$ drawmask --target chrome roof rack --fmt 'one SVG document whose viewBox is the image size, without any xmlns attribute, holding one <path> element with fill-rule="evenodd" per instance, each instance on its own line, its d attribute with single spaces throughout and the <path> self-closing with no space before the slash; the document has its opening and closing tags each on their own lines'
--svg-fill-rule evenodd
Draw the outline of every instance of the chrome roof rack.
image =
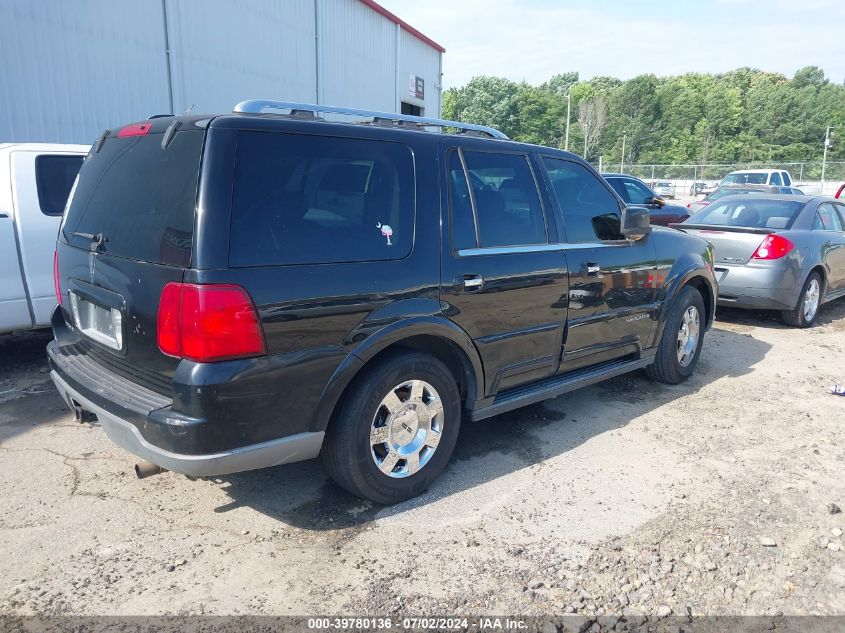
<svg viewBox="0 0 845 633">
<path fill-rule="evenodd" d="M 429 127 L 452 128 L 457 130 L 461 133 L 474 133 L 486 135 L 499 139 L 509 139 L 506 135 L 497 129 L 485 126 L 455 121 L 423 117 L 326 105 L 266 100 L 247 100 L 239 103 L 235 106 L 233 112 L 258 114 L 268 110 L 288 110 L 291 116 L 311 118 L 318 118 L 316 113 L 331 113 L 372 119 L 368 124 L 424 128 Z"/>
</svg>

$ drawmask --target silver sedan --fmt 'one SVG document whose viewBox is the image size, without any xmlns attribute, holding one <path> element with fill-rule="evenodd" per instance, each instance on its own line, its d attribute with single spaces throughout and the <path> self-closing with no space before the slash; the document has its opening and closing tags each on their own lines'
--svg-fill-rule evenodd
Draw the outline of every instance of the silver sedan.
<svg viewBox="0 0 845 633">
<path fill-rule="evenodd" d="M 845 296 L 845 204 L 832 198 L 773 194 L 760 194 L 752 196 L 728 196 L 710 204 L 683 223 L 673 226 L 706 239 L 714 246 L 714 267 L 719 286 L 718 305 L 746 308 L 780 310 L 786 324 L 798 327 L 809 327 L 816 318 L 819 306 L 828 301 Z"/>
</svg>

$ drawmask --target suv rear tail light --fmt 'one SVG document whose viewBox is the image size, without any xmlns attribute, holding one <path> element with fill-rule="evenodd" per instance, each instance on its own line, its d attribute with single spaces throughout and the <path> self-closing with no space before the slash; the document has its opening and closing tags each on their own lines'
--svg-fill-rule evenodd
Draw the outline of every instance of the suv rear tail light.
<svg viewBox="0 0 845 633">
<path fill-rule="evenodd" d="M 772 234 L 765 238 L 755 251 L 751 258 L 756 259 L 769 260 L 778 259 L 784 256 L 794 249 L 794 244 L 788 239 L 780 235 Z"/>
<path fill-rule="evenodd" d="M 160 350 L 168 355 L 200 362 L 209 362 L 259 356 L 267 353 L 262 327 L 255 307 L 247 292 L 241 286 L 220 284 L 198 285 L 172 282 L 166 285 L 161 293 L 157 322 L 157 337 Z"/>
<path fill-rule="evenodd" d="M 54 249 L 53 273 L 54 287 L 57 303 L 59 305 L 63 305 L 62 294 L 59 277 L 58 252 Z"/>
</svg>

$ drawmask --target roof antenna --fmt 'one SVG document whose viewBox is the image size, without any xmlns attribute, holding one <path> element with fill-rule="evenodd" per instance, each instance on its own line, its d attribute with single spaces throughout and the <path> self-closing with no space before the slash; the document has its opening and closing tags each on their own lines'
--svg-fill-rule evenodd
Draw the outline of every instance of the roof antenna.
<svg viewBox="0 0 845 633">
<path fill-rule="evenodd" d="M 183 113 L 183 115 L 187 115 L 190 114 L 194 107 L 194 104 L 191 104 Z"/>
</svg>

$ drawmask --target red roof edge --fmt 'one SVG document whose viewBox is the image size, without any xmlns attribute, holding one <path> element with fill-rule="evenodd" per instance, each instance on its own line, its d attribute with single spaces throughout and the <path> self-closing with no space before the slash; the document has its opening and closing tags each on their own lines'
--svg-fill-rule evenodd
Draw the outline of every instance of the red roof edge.
<svg viewBox="0 0 845 633">
<path fill-rule="evenodd" d="M 394 14 L 389 11 L 373 0 L 358 0 L 362 3 L 389 20 L 398 25 L 405 30 L 418 39 L 442 53 L 445 53 L 445 48 Z"/>
</svg>

